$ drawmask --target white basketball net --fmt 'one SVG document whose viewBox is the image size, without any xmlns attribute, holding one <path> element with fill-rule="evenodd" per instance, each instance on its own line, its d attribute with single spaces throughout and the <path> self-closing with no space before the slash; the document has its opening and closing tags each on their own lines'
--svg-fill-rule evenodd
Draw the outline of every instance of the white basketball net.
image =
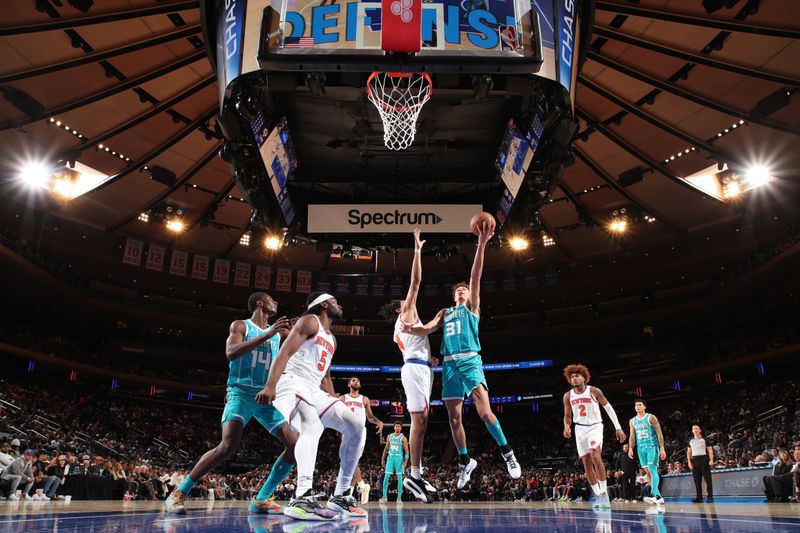
<svg viewBox="0 0 800 533">
<path fill-rule="evenodd" d="M 378 110 L 384 125 L 384 141 L 387 148 L 394 150 L 404 150 L 412 144 L 416 133 L 416 122 L 423 105 L 427 102 L 431 95 L 432 89 L 431 79 L 427 73 L 373 72 L 367 82 L 367 93 L 368 97 Z"/>
</svg>

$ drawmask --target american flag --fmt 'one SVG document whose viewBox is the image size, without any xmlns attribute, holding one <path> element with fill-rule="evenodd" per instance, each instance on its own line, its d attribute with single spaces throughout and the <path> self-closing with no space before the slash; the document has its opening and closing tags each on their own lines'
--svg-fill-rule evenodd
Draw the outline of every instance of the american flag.
<svg viewBox="0 0 800 533">
<path fill-rule="evenodd" d="M 286 37 L 284 40 L 284 48 L 309 48 L 314 46 L 314 38 L 309 36 L 310 37 L 304 37 Z"/>
</svg>

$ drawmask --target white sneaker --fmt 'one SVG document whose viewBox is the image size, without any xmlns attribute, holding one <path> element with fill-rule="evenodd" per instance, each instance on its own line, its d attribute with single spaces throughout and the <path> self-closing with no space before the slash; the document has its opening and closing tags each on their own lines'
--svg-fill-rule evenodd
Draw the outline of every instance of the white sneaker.
<svg viewBox="0 0 800 533">
<path fill-rule="evenodd" d="M 521 476 L 521 468 L 515 457 L 513 450 L 506 454 L 502 454 L 504 460 L 505 460 L 509 474 L 512 479 L 519 479 Z"/>
<path fill-rule="evenodd" d="M 460 471 L 457 482 L 457 489 L 462 489 L 470 480 L 471 474 L 475 469 L 477 467 L 477 463 L 474 459 L 470 459 L 467 465 L 460 465 Z"/>
<path fill-rule="evenodd" d="M 41 496 L 37 494 L 34 494 L 31 498 L 32 500 L 37 501 L 41 501 Z"/>
<path fill-rule="evenodd" d="M 26 493 L 24 496 L 25 501 L 33 501 L 37 498 L 35 498 Z"/>
<path fill-rule="evenodd" d="M 41 495 L 40 497 L 41 501 L 49 501 L 51 500 L 48 496 L 44 495 Z"/>
<path fill-rule="evenodd" d="M 648 497 L 644 497 L 643 500 L 646 503 L 653 505 L 657 505 L 657 499 L 653 497 L 649 496 Z"/>
<path fill-rule="evenodd" d="M 20 499 L 16 494 L 12 494 L 8 496 L 8 500 L 11 501 L 19 501 Z"/>
<path fill-rule="evenodd" d="M 659 496 L 655 501 L 656 505 L 664 505 L 665 503 L 665 502 L 664 498 Z"/>
<path fill-rule="evenodd" d="M 380 503 L 386 503 L 388 502 L 387 498 L 385 498 L 381 497 L 378 501 Z"/>
</svg>

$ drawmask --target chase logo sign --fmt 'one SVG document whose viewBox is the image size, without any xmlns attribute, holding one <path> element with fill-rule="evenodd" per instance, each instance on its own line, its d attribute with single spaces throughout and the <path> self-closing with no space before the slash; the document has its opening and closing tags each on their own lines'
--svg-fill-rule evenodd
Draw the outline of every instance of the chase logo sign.
<svg viewBox="0 0 800 533">
<path fill-rule="evenodd" d="M 469 221 L 474 214 L 482 210 L 482 205 L 451 205 L 413 204 L 399 205 L 393 204 L 353 205 L 313 204 L 308 206 L 308 233 L 401 233 L 410 232 L 418 226 L 423 232 L 442 233 L 470 233 Z"/>
<path fill-rule="evenodd" d="M 558 31 L 557 37 L 558 67 L 558 81 L 572 94 L 572 74 L 574 67 L 576 48 L 575 44 L 576 28 L 578 23 L 577 12 L 579 0 L 557 0 L 557 15 L 556 19 Z"/>
</svg>

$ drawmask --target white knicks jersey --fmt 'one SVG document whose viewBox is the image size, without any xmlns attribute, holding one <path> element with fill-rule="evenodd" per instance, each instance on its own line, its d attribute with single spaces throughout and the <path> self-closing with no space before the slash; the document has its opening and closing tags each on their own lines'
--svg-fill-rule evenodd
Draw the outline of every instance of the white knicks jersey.
<svg viewBox="0 0 800 533">
<path fill-rule="evenodd" d="M 318 389 L 330 366 L 335 349 L 335 337 L 330 333 L 326 332 L 316 315 L 312 315 L 317 319 L 319 328 L 317 334 L 304 342 L 295 354 L 290 357 L 284 373 L 304 380 Z"/>
<path fill-rule="evenodd" d="M 583 425 L 593 425 L 602 422 L 599 404 L 592 392 L 591 386 L 586 386 L 585 390 L 580 394 L 576 393 L 574 388 L 569 391 L 569 399 L 572 410 L 573 420 L 576 424 Z"/>
<path fill-rule="evenodd" d="M 366 423 L 366 410 L 364 400 L 364 396 L 360 394 L 354 397 L 348 393 L 342 398 L 345 404 L 361 421 L 364 426 Z"/>
<path fill-rule="evenodd" d="M 401 332 L 402 323 L 399 316 L 395 324 L 393 340 L 398 346 L 402 353 L 404 361 L 411 359 L 422 360 L 427 362 L 431 362 L 431 350 L 428 336 L 417 335 Z M 412 325 L 416 327 L 424 325 L 419 321 Z"/>
</svg>

